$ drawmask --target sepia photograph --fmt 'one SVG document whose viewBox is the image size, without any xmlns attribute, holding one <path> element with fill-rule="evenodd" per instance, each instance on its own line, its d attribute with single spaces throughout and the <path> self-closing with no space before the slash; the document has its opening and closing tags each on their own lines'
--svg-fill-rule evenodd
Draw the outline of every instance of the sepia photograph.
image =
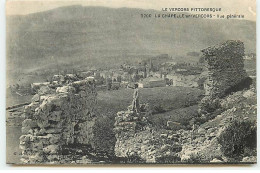
<svg viewBox="0 0 260 173">
<path fill-rule="evenodd" d="M 137 165 L 144 166 L 155 165 L 159 166 L 194 165 L 208 166 L 213 165 L 257 165 L 257 110 L 256 65 L 256 0 L 101 0 L 7 0 L 5 5 L 6 23 L 6 150 L 6 164 L 15 165 L 59 165 L 78 166 L 82 165 L 125 166 Z"/>
</svg>

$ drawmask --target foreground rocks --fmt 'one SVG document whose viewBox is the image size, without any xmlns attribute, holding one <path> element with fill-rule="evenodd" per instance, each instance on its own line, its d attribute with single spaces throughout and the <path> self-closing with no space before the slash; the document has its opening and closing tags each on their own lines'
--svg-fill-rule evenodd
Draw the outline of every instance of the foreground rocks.
<svg viewBox="0 0 260 173">
<path fill-rule="evenodd" d="M 224 132 L 225 132 L 228 126 L 235 121 L 250 121 L 256 124 L 256 112 L 257 108 L 256 101 L 256 93 L 254 88 L 250 89 L 251 90 L 240 91 L 226 97 L 220 100 L 223 112 L 218 115 L 213 119 L 205 123 L 200 125 L 194 132 L 191 138 L 191 131 L 186 131 L 180 130 L 181 138 L 183 142 L 182 145 L 183 146 L 182 150 L 179 154 L 182 162 L 212 163 L 215 163 L 217 159 L 223 162 L 231 162 L 256 163 L 256 156 L 246 157 L 240 160 L 226 157 L 225 154 L 221 150 L 221 146 L 218 140 L 219 136 Z M 249 92 L 251 97 L 246 97 Z"/>
<path fill-rule="evenodd" d="M 24 117 L 25 119 L 22 123 L 22 132 L 23 134 L 20 138 L 20 147 L 22 151 L 22 162 L 30 164 L 37 163 L 70 163 L 73 159 L 66 154 L 68 146 L 71 146 L 74 150 L 81 151 L 82 147 L 89 146 L 96 148 L 94 144 L 94 137 L 93 129 L 96 119 L 95 113 L 96 95 L 97 95 L 94 82 L 86 80 L 82 80 L 69 83 L 61 87 L 53 88 L 53 86 L 48 86 L 44 85 L 38 89 L 38 93 L 32 98 L 32 103 L 25 107 L 24 112 Z M 73 77 L 69 76 L 69 81 Z"/>
<path fill-rule="evenodd" d="M 148 105 L 141 105 L 138 109 L 139 111 L 132 110 L 130 105 L 127 111 L 118 112 L 115 118 L 115 126 L 114 130 L 116 135 L 115 154 L 118 157 L 127 159 L 129 164 L 130 163 L 172 163 L 180 160 L 177 154 L 182 148 L 179 142 L 178 136 L 174 132 L 170 130 L 158 131 L 153 130 L 151 126 L 147 121 L 147 116 L 150 116 L 150 109 Z"/>
</svg>

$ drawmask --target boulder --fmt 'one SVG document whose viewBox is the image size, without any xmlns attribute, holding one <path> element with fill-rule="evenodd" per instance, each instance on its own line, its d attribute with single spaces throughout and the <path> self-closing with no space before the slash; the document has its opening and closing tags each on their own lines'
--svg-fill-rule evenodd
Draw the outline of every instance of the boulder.
<svg viewBox="0 0 260 173">
<path fill-rule="evenodd" d="M 33 136 L 29 134 L 30 135 L 23 135 L 18 139 L 20 139 L 20 143 L 25 143 L 29 142 L 33 140 Z"/>
<path fill-rule="evenodd" d="M 33 83 L 32 82 L 31 87 L 34 91 L 37 91 L 41 88 L 39 87 L 46 86 L 50 85 L 50 82 L 45 82 L 41 83 Z"/>
<path fill-rule="evenodd" d="M 202 143 L 207 139 L 204 137 L 199 137 L 193 140 L 195 141 L 193 142 L 198 143 Z"/>
<path fill-rule="evenodd" d="M 75 88 L 71 86 L 62 86 L 64 87 L 59 87 L 56 89 L 56 93 L 64 93 L 75 92 Z"/>
<path fill-rule="evenodd" d="M 45 95 L 49 94 L 54 93 L 54 89 L 53 91 L 49 86 L 41 86 L 39 90 L 38 89 L 38 94 L 41 95 Z"/>
<path fill-rule="evenodd" d="M 214 158 L 214 159 L 209 162 L 211 163 L 222 163 L 223 161 L 216 158 Z"/>
<path fill-rule="evenodd" d="M 209 128 L 207 131 L 208 134 L 210 134 L 216 130 L 213 128 Z"/>
<path fill-rule="evenodd" d="M 35 94 L 32 98 L 31 101 L 34 102 L 39 102 L 40 101 L 40 97 L 39 94 Z"/>
<path fill-rule="evenodd" d="M 253 96 L 257 94 L 255 93 L 251 90 L 247 90 L 249 91 L 244 92 L 243 97 L 248 98 L 252 97 Z"/>
<path fill-rule="evenodd" d="M 52 79 L 52 81 L 57 81 L 59 83 L 63 83 L 65 80 L 63 75 L 54 75 Z"/>
<path fill-rule="evenodd" d="M 257 161 L 257 157 L 255 156 L 248 156 L 250 157 L 246 156 L 248 157 L 244 157 L 241 162 L 254 163 L 258 162 Z"/>
<path fill-rule="evenodd" d="M 59 150 L 59 145 L 50 145 L 48 146 L 44 148 L 43 147 L 43 152 L 47 154 L 57 154 Z"/>
<path fill-rule="evenodd" d="M 49 120 L 37 120 L 37 125 L 41 128 L 43 129 L 44 128 L 48 127 L 50 125 L 48 121 Z"/>
<path fill-rule="evenodd" d="M 62 111 L 53 111 L 53 113 L 52 111 L 48 117 L 49 120 L 54 121 L 60 121 L 61 119 L 61 117 Z"/>
<path fill-rule="evenodd" d="M 167 127 L 170 129 L 175 130 L 179 130 L 181 128 L 181 124 L 177 122 L 171 121 L 167 121 Z"/>
<path fill-rule="evenodd" d="M 26 119 L 22 122 L 22 126 L 25 127 L 33 128 L 37 127 L 37 125 L 36 121 L 34 121 L 31 119 Z"/>
<path fill-rule="evenodd" d="M 199 134 L 206 134 L 207 131 L 203 128 L 199 128 L 198 131 Z"/>
<path fill-rule="evenodd" d="M 94 82 L 95 80 L 95 78 L 93 77 L 87 77 L 86 80 L 90 82 Z"/>
<path fill-rule="evenodd" d="M 167 138 L 167 134 L 161 134 L 160 137 L 165 138 Z"/>
<path fill-rule="evenodd" d="M 76 88 L 80 88 L 78 87 L 86 85 L 86 80 L 82 80 L 80 81 L 76 81 L 72 83 L 72 86 Z"/>
<path fill-rule="evenodd" d="M 66 74 L 64 78 L 65 78 L 65 81 L 69 82 L 73 81 L 77 81 L 78 79 L 76 75 L 74 74 Z"/>
</svg>

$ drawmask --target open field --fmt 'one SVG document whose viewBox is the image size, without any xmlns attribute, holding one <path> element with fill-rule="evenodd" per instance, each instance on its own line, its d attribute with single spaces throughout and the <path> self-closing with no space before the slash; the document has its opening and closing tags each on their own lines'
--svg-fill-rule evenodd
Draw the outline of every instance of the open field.
<svg viewBox="0 0 260 173">
<path fill-rule="evenodd" d="M 203 91 L 196 88 L 174 87 L 157 87 L 155 88 L 143 88 L 139 89 L 139 97 L 140 103 L 149 103 L 153 113 L 165 112 L 180 108 L 187 107 L 195 104 L 199 101 L 200 97 L 203 93 Z M 98 114 L 105 114 L 110 117 L 110 116 L 114 117 L 117 112 L 120 111 L 126 110 L 131 103 L 133 98 L 132 93 L 133 95 L 133 89 L 122 89 L 120 90 L 108 91 L 104 91 L 98 92 Z"/>
<path fill-rule="evenodd" d="M 189 121 L 194 117 L 198 116 L 198 106 L 196 105 L 192 105 L 194 106 L 191 106 L 183 108 L 175 109 L 171 111 L 166 112 L 157 114 L 153 114 L 149 119 L 155 128 L 161 129 L 165 129 L 167 125 L 167 121 L 171 121 L 180 123 L 182 128 L 186 130 L 189 126 Z"/>
</svg>

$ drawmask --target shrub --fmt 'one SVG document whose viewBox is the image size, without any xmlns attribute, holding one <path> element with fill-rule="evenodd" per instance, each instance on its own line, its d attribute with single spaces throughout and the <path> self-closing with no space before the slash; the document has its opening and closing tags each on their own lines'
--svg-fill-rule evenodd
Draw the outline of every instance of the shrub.
<svg viewBox="0 0 260 173">
<path fill-rule="evenodd" d="M 157 129 L 164 129 L 166 128 L 167 118 L 168 117 L 158 116 L 152 116 L 154 117 L 150 117 L 148 120 L 148 123 L 153 125 L 153 127 L 155 127 Z"/>
<path fill-rule="evenodd" d="M 251 84 L 252 84 L 253 81 L 252 78 L 248 77 L 246 78 L 237 84 L 235 86 L 231 87 L 225 91 L 225 95 L 229 95 L 230 93 L 240 91 L 244 89 L 249 89 Z"/>
<path fill-rule="evenodd" d="M 154 113 L 163 113 L 167 111 L 162 107 L 164 106 L 158 105 L 156 106 L 154 106 Z"/>
<path fill-rule="evenodd" d="M 95 137 L 93 142 L 94 142 L 95 149 L 99 150 L 97 151 L 102 151 L 106 152 L 110 155 L 113 155 L 115 143 L 116 141 L 115 135 L 113 131 L 113 129 L 114 121 L 105 116 L 102 116 L 98 117 L 95 124 L 93 128 L 93 132 Z"/>
<path fill-rule="evenodd" d="M 206 96 L 201 101 L 198 106 L 198 113 L 200 118 L 197 118 L 198 124 L 203 123 L 209 120 L 214 119 L 217 115 L 221 114 L 224 110 L 221 106 L 221 102 L 219 98 L 211 99 L 210 97 Z"/>
<path fill-rule="evenodd" d="M 243 157 L 254 154 L 256 149 L 256 126 L 254 121 L 254 123 L 250 121 L 243 121 L 235 120 L 235 121 L 231 123 L 223 133 L 218 137 L 218 142 L 222 145 L 221 150 L 225 156 L 231 158 L 240 160 Z"/>
<path fill-rule="evenodd" d="M 134 155 L 129 155 L 129 153 L 127 153 L 126 162 L 126 163 L 131 164 L 141 163 L 145 163 L 145 160 L 143 159 L 139 156 L 138 155 L 137 153 L 132 154 Z"/>
<path fill-rule="evenodd" d="M 204 115 L 212 113 L 217 110 L 221 108 L 220 100 L 217 98 L 213 100 L 209 97 L 207 97 L 207 96 L 203 98 L 199 104 L 199 114 L 203 115 L 204 113 Z"/>
</svg>

